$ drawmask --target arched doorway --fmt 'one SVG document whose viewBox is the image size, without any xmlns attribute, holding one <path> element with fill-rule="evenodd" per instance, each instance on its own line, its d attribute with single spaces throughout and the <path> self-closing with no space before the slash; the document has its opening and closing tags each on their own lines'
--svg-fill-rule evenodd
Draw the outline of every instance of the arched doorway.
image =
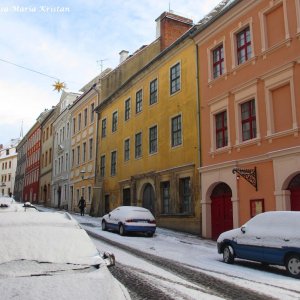
<svg viewBox="0 0 300 300">
<path fill-rule="evenodd" d="M 145 187 L 143 192 L 143 196 L 142 200 L 143 206 L 151 211 L 154 216 L 155 214 L 155 195 L 154 190 L 151 184 L 147 183 Z"/>
<path fill-rule="evenodd" d="M 229 186 L 224 183 L 219 183 L 213 190 L 211 196 L 211 211 L 212 233 L 212 239 L 216 240 L 221 233 L 228 230 L 233 229 L 233 217 L 231 197 L 232 197 L 232 192 Z"/>
<path fill-rule="evenodd" d="M 298 174 L 292 179 L 288 187 L 291 193 L 290 197 L 291 205 L 291 210 L 294 211 L 300 211 L 300 174 Z"/>
</svg>

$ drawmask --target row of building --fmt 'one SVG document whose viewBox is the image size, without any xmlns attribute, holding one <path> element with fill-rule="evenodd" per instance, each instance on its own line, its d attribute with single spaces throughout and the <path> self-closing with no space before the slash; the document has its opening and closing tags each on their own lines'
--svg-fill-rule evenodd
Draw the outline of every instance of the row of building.
<svg viewBox="0 0 300 300">
<path fill-rule="evenodd" d="M 199 234 L 206 238 L 216 238 L 221 232 L 239 226 L 258 213 L 271 210 L 300 210 L 300 140 L 299 136 L 300 106 L 300 0 L 225 0 L 212 12 L 195 25 L 192 20 L 165 11 L 157 20 L 157 39 L 149 45 L 142 47 L 130 56 L 127 51 L 120 52 L 120 64 L 113 70 L 107 69 L 82 88 L 81 93 L 69 93 L 64 91 L 57 106 L 42 113 L 35 124 L 18 145 L 18 162 L 14 193 L 17 199 L 76 211 L 79 198 L 83 195 L 87 202 L 87 209 L 90 214 L 99 216 L 120 205 L 139 205 L 150 209 L 156 217 L 158 226 Z"/>
</svg>

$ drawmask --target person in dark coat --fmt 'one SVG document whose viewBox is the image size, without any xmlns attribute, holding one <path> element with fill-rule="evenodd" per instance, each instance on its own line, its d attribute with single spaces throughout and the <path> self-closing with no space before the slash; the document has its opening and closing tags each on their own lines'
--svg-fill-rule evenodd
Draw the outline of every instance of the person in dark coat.
<svg viewBox="0 0 300 300">
<path fill-rule="evenodd" d="M 84 210 L 86 206 L 86 202 L 83 197 L 82 195 L 79 201 L 78 206 L 79 207 L 81 216 L 84 216 Z"/>
</svg>

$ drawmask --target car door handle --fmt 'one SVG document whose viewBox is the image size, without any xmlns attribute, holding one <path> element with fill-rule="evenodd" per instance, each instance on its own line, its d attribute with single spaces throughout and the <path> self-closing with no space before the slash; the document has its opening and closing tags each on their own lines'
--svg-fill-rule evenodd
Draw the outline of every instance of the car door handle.
<svg viewBox="0 0 300 300">
<path fill-rule="evenodd" d="M 284 239 L 285 242 L 291 241 L 288 239 Z"/>
<path fill-rule="evenodd" d="M 256 239 L 261 239 L 261 237 L 257 237 L 256 235 Z"/>
</svg>

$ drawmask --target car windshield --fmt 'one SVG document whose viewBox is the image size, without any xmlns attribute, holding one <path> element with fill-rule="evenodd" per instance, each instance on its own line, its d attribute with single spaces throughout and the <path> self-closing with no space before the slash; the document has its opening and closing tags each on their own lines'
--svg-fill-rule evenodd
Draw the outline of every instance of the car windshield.
<svg viewBox="0 0 300 300">
<path fill-rule="evenodd" d="M 0 264 L 4 265 L 10 262 L 23 260 L 47 263 L 65 264 L 98 265 L 104 263 L 99 255 L 98 251 L 84 230 L 79 226 L 77 222 L 66 214 L 54 213 L 31 213 L 17 214 L 10 212 L 1 215 L 0 222 Z"/>
</svg>

